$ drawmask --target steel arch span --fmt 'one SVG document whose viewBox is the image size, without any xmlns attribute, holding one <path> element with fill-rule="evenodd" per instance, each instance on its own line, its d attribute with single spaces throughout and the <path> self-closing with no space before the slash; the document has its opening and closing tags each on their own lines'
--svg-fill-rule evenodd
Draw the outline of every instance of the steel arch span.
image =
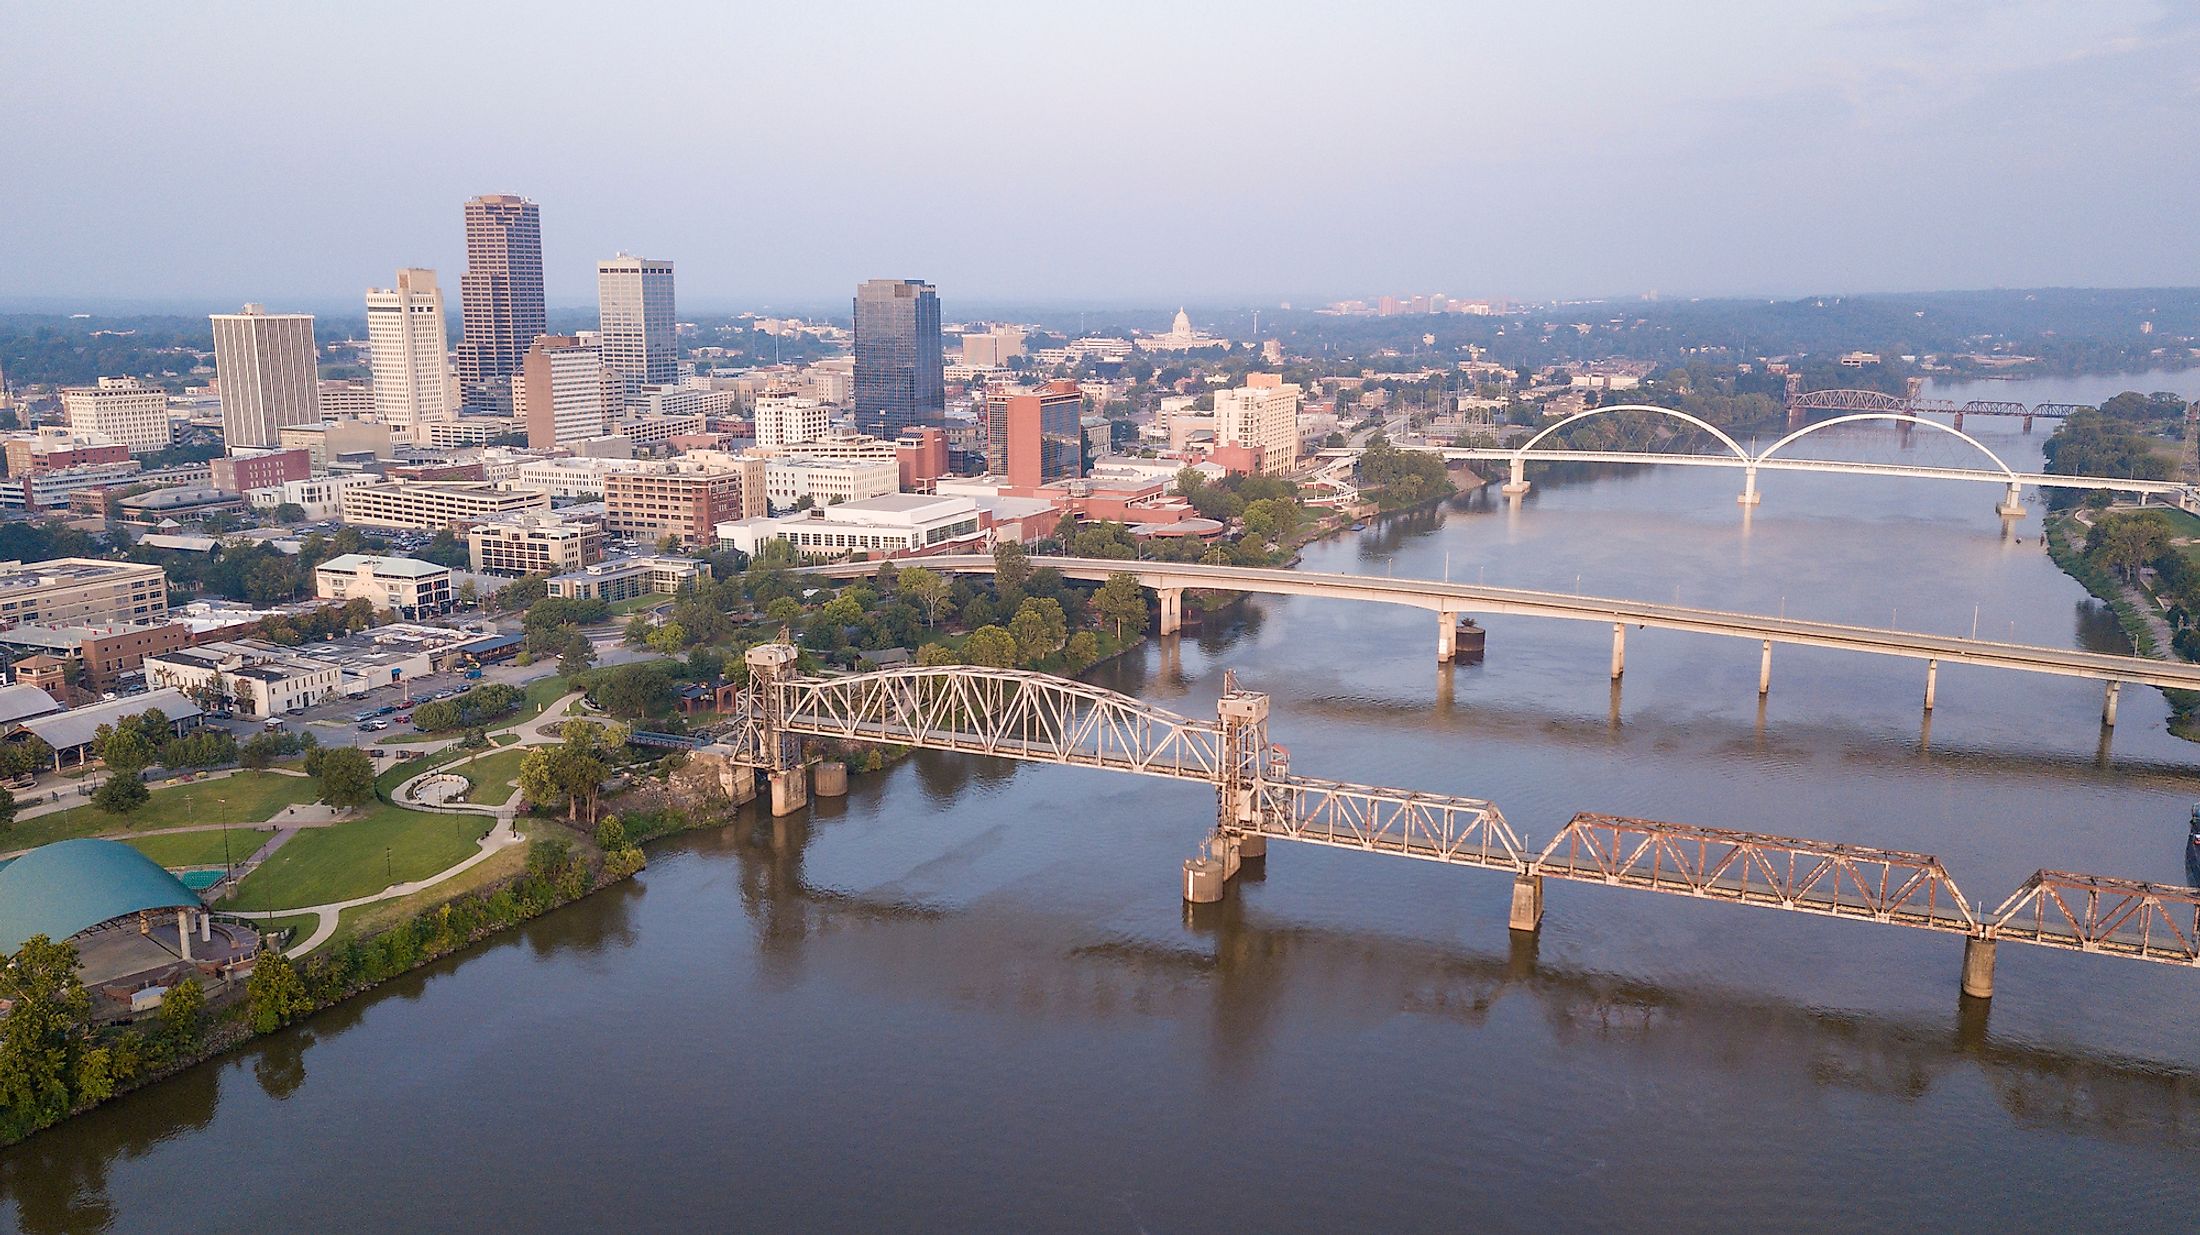
<svg viewBox="0 0 2200 1235">
<path fill-rule="evenodd" d="M 1711 434 L 1730 450 L 1738 461 L 1747 462 L 1750 458 L 1748 452 L 1732 437 L 1716 426 L 1690 413 L 1655 405 L 1623 404 L 1584 409 L 1542 429 L 1513 451 L 1514 457 L 1524 462 L 1536 444 L 1557 431 L 1582 420 L 1609 413 L 1629 411 L 1650 412 L 1683 421 Z"/>
<path fill-rule="evenodd" d="M 1859 412 L 1835 417 L 1810 424 L 1787 434 L 1758 454 L 1751 462 L 1761 465 L 1769 460 L 1782 448 L 1799 439 L 1821 430 L 1847 423 L 1866 421 L 1888 421 L 1921 426 L 1953 435 L 1985 454 L 2007 477 L 2011 484 L 2019 483 L 2018 474 L 1994 452 L 1977 439 L 1959 429 L 1907 413 L 1887 412 Z"/>
<path fill-rule="evenodd" d="M 1189 718 L 1105 688 L 1038 672 L 957 665 L 897 668 L 835 678 L 795 678 L 780 686 L 779 722 L 786 732 L 1089 767 L 1207 783 L 1220 781 L 1228 767 L 1228 746 L 1221 724 Z"/>
</svg>

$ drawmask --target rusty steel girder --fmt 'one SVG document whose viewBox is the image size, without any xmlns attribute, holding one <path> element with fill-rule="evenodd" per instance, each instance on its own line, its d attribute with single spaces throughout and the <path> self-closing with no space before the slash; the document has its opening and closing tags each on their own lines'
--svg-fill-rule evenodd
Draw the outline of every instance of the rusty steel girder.
<svg viewBox="0 0 2200 1235">
<path fill-rule="evenodd" d="M 1996 910 L 1991 929 L 1994 938 L 2185 965 L 2200 964 L 2200 889 L 2113 877 L 2040 869 Z"/>
<path fill-rule="evenodd" d="M 1966 934 L 1979 933 L 1977 916 L 1936 857 L 1904 851 L 1584 812 L 1573 817 L 1529 867 L 1532 874 Z"/>
</svg>

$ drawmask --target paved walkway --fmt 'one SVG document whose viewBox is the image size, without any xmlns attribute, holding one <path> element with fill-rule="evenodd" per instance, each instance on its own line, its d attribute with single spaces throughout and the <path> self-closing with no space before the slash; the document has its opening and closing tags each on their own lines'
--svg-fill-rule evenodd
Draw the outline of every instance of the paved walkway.
<svg viewBox="0 0 2200 1235">
<path fill-rule="evenodd" d="M 424 879 L 393 885 L 374 894 L 334 903 L 273 911 L 228 911 L 238 918 L 266 920 L 309 914 L 317 916 L 316 929 L 305 939 L 287 950 L 285 955 L 294 958 L 302 957 L 327 941 L 337 930 L 343 910 L 406 897 L 456 877 L 505 849 L 525 842 L 525 836 L 514 831 L 512 814 L 500 812 L 498 823 L 480 842 L 476 853 L 447 869 Z"/>
</svg>

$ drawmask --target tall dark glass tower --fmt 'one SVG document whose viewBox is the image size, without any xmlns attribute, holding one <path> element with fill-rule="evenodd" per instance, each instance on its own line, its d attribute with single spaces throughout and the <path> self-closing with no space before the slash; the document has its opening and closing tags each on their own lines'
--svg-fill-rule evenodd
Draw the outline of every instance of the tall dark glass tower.
<svg viewBox="0 0 2200 1235">
<path fill-rule="evenodd" d="M 538 205 L 511 195 L 486 195 L 468 200 L 465 206 L 467 265 L 461 279 L 462 337 L 456 354 L 463 401 L 468 409 L 506 413 L 512 410 L 512 383 L 532 342 L 547 331 Z"/>
<path fill-rule="evenodd" d="M 859 285 L 854 301 L 854 365 L 853 388 L 856 424 L 860 431 L 892 440 L 908 427 L 944 425 L 945 411 L 939 304 L 935 287 L 924 282 L 876 278 Z"/>
</svg>

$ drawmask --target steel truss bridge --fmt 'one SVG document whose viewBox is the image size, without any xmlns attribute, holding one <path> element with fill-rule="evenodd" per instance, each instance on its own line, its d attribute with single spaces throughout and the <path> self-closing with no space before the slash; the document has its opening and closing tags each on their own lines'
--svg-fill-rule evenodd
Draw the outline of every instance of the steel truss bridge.
<svg viewBox="0 0 2200 1235">
<path fill-rule="evenodd" d="M 2007 517 L 2023 516 L 2022 491 L 2025 487 L 2115 491 L 2165 499 L 2186 510 L 2200 513 L 2200 490 L 2178 481 L 2018 472 L 1981 441 L 1954 427 L 1905 410 L 1863 410 L 1801 425 L 1754 454 L 1725 431 L 1687 412 L 1643 403 L 1589 408 L 1548 425 L 1516 447 L 1398 447 L 1437 453 L 1452 462 L 1506 463 L 1510 473 L 1501 491 L 1515 497 L 1531 488 L 1525 472 L 1529 463 L 1569 462 L 1711 467 L 1742 471 L 1741 505 L 1754 506 L 1759 502 L 1758 473 L 1785 471 L 1976 482 L 2003 486 L 2005 493 L 1996 511 Z M 1805 437 L 1837 426 L 1862 422 L 1894 423 L 1909 431 L 1920 427 L 1954 436 L 1978 451 L 1986 467 L 1946 467 L 1793 457 L 1782 453 Z M 1645 413 L 1669 418 L 1711 436 L 1717 449 L 1698 453 L 1550 448 L 1537 449 L 1538 444 L 1579 421 L 1621 412 Z M 1349 459 L 1360 453 L 1349 447 L 1316 452 L 1323 459 Z M 1893 396 L 1875 395 L 1877 399 L 1903 403 Z"/>
<path fill-rule="evenodd" d="M 1961 401 L 1899 396 L 1877 391 L 1850 389 L 1825 389 L 1794 394 L 1787 400 L 1790 428 L 1801 427 L 1811 412 L 1890 412 L 1922 417 L 1929 414 L 1952 415 L 1954 427 L 1961 430 L 1965 416 L 2021 418 L 2023 431 L 2029 432 L 2035 419 L 2060 420 L 2078 412 L 2097 410 L 2090 405 L 2051 403 L 2028 405 L 2020 402 L 1984 400 Z"/>
<path fill-rule="evenodd" d="M 791 813 L 806 801 L 802 739 L 814 738 L 956 752 L 1157 777 L 1212 786 L 1217 819 L 1198 856 L 1185 863 L 1187 901 L 1215 900 L 1241 860 L 1263 856 L 1271 839 L 1508 873 L 1514 879 L 1510 923 L 1515 930 L 1538 930 L 1547 878 L 1946 933 L 1965 939 L 1963 988 L 1968 995 L 1990 997 L 1995 945 L 2004 940 L 2055 949 L 2189 966 L 2200 965 L 2200 889 L 2042 869 L 1990 911 L 1966 898 L 1937 857 L 1907 851 L 1592 813 L 1577 814 L 1539 850 L 1527 845 L 1494 804 L 1481 799 L 1316 778 L 1293 771 L 1287 752 L 1267 738 L 1268 699 L 1226 673 L 1215 720 L 1193 719 L 1111 690 L 1042 673 L 961 666 L 902 668 L 830 678 L 796 676 L 794 648 L 773 643 L 750 651 L 751 682 L 732 717 L 699 753 L 770 777 L 774 814 Z"/>
</svg>

